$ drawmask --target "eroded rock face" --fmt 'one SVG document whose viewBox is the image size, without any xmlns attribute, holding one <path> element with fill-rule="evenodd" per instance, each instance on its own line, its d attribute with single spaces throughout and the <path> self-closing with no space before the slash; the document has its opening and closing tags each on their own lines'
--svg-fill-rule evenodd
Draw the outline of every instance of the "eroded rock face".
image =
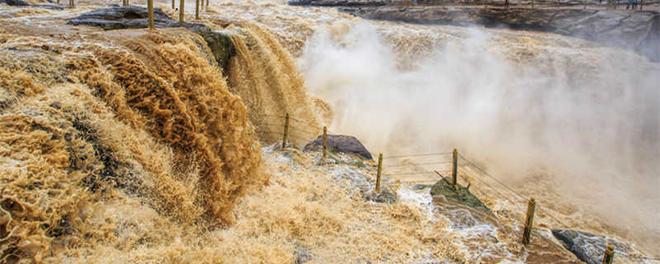
<svg viewBox="0 0 660 264">
<path fill-rule="evenodd" d="M 633 50 L 655 62 L 660 61 L 660 14 L 656 11 L 598 10 L 566 9 L 490 8 L 431 6 L 413 6 L 409 7 L 391 6 L 369 6 L 365 5 L 358 7 L 353 5 L 337 4 L 342 11 L 369 19 L 399 21 L 411 23 L 453 25 L 463 26 L 478 25 L 489 27 L 507 27 L 513 29 L 541 31 L 561 34 L 598 42 L 607 45 Z M 317 0 L 308 0 L 303 3 L 310 5 L 332 5 L 333 1 Z"/>
<path fill-rule="evenodd" d="M 600 264 L 604 255 L 605 249 L 607 243 L 614 245 L 616 252 L 621 252 L 626 253 L 631 251 L 631 247 L 622 242 L 602 236 L 580 231 L 561 229 L 556 229 L 551 231 L 555 237 L 563 243 L 566 248 L 577 256 L 581 260 L 590 264 Z M 617 257 L 615 252 L 615 258 Z"/>
<path fill-rule="evenodd" d="M 340 135 L 328 135 L 328 145 L 329 151 L 334 152 L 351 153 L 356 154 L 364 158 L 369 160 L 373 159 L 371 154 L 358 139 L 352 136 Z M 313 141 L 309 143 L 304 147 L 303 151 L 318 151 L 322 150 L 323 142 L 322 135 Z"/>
</svg>

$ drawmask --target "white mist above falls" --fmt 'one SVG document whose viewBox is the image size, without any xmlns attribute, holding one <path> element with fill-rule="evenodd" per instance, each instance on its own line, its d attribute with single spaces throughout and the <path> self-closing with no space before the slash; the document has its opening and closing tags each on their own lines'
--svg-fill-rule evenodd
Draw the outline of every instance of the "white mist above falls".
<svg viewBox="0 0 660 264">
<path fill-rule="evenodd" d="M 374 151 L 389 153 L 419 153 L 445 151 L 455 147 L 488 165 L 489 170 L 520 185 L 529 185 L 523 180 L 540 174 L 549 175 L 565 198 L 615 223 L 622 229 L 646 240 L 660 235 L 660 213 L 657 209 L 660 197 L 656 190 L 660 185 L 660 165 L 657 161 L 660 150 L 660 86 L 660 66 L 631 52 L 601 46 L 590 42 L 550 34 L 436 26 L 397 25 L 396 29 L 380 27 L 365 22 L 351 25 L 337 24 L 318 30 L 307 44 L 300 59 L 300 67 L 313 94 L 328 101 L 334 109 L 333 130 L 359 137 Z M 420 45 L 415 41 L 430 46 L 408 66 L 402 67 L 402 61 L 410 60 L 410 46 Z"/>
</svg>

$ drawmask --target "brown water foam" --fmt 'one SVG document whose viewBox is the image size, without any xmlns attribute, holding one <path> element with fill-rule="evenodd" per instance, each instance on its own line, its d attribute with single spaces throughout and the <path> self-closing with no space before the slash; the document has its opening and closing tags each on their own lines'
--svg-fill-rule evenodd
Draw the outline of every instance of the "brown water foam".
<svg viewBox="0 0 660 264">
<path fill-rule="evenodd" d="M 325 115 L 331 115 L 328 107 L 318 100 L 310 97 L 307 93 L 303 79 L 290 55 L 273 35 L 257 26 L 247 23 L 243 23 L 238 26 L 229 27 L 237 32 L 231 38 L 237 54 L 230 60 L 229 69 L 229 81 L 231 89 L 241 96 L 250 110 L 250 119 L 257 127 L 257 131 L 260 137 L 268 142 L 281 138 L 281 125 L 284 121 L 281 117 L 288 113 L 302 122 L 295 124 L 300 126 L 292 129 L 298 137 L 305 138 L 316 137 L 321 131 L 321 119 Z"/>
<path fill-rule="evenodd" d="M 0 83 L 0 146 L 1 172 L 0 252 L 2 260 L 29 259 L 40 261 L 45 256 L 63 253 L 82 254 L 72 249 L 98 244 L 125 247 L 146 243 L 125 237 L 118 229 L 127 224 L 133 226 L 141 223 L 113 217 L 97 221 L 104 204 L 125 204 L 137 211 L 151 211 L 162 216 L 155 223 L 179 222 L 193 230 L 206 226 L 225 225 L 233 222 L 232 208 L 235 202 L 249 187 L 262 185 L 267 179 L 260 169 L 260 151 L 241 99 L 230 92 L 218 68 L 213 66 L 210 52 L 201 38 L 181 30 L 165 30 L 158 33 L 146 33 L 142 31 L 124 31 L 80 38 L 74 46 L 56 39 L 28 37 L 4 34 L 0 46 Z M 161 235 L 157 230 L 132 231 L 142 240 Z"/>
</svg>

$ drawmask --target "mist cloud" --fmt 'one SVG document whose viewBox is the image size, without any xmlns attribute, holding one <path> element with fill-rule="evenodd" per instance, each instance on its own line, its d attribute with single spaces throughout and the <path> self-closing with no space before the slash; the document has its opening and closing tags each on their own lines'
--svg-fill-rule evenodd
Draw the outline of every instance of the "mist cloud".
<svg viewBox="0 0 660 264">
<path fill-rule="evenodd" d="M 336 131 L 357 136 L 372 150 L 387 153 L 416 153 L 445 151 L 457 146 L 462 152 L 489 165 L 489 169 L 512 180 L 521 180 L 539 170 L 547 171 L 571 199 L 585 203 L 585 207 L 623 228 L 635 225 L 652 237 L 660 235 L 660 196 L 657 191 L 660 186 L 660 129 L 660 66 L 629 52 L 596 46 L 577 49 L 563 46 L 562 42 L 578 41 L 564 36 L 555 43 L 539 43 L 512 50 L 499 31 L 467 29 L 467 37 L 438 43 L 431 56 L 422 60 L 411 70 L 400 70 L 397 66 L 397 54 L 372 25 L 364 23 L 351 26 L 347 32 L 338 34 L 336 30 L 319 30 L 308 43 L 300 60 L 300 66 L 311 92 L 331 103 L 335 113 L 332 128 Z"/>
</svg>

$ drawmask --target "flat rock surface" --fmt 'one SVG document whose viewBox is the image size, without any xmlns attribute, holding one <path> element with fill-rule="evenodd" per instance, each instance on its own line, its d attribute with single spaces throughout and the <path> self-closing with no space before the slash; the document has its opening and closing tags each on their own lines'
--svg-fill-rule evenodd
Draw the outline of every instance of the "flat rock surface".
<svg viewBox="0 0 660 264">
<path fill-rule="evenodd" d="M 146 28 L 148 14 L 146 8 L 137 6 L 113 6 L 113 7 L 97 9 L 83 14 L 68 21 L 69 24 L 76 25 L 86 25 L 99 27 L 106 30 L 136 28 Z M 161 10 L 157 8 L 154 11 L 154 20 L 156 27 L 172 27 L 177 26 L 180 24 L 168 16 Z"/>
</svg>

